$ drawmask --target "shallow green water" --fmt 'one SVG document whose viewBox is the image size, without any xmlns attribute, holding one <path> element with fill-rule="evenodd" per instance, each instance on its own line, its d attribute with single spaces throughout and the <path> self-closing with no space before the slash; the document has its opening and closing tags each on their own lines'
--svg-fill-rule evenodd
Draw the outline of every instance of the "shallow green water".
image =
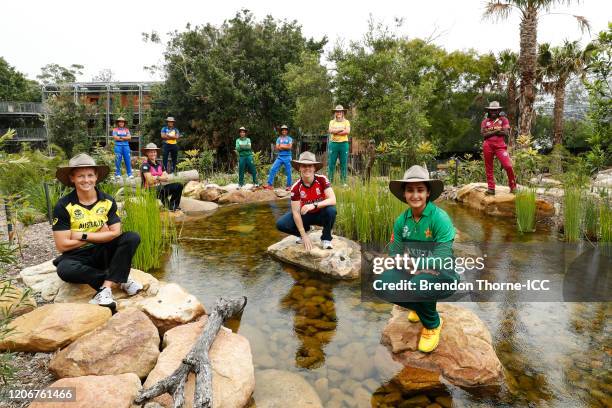
<svg viewBox="0 0 612 408">
<path fill-rule="evenodd" d="M 256 370 L 275 368 L 299 373 L 318 390 L 325 406 L 334 395 L 342 395 L 344 406 L 355 406 L 357 398 L 369 393 L 378 406 L 399 406 L 408 399 L 391 381 L 393 374 L 380 358 L 386 351 L 380 344 L 380 335 L 392 309 L 387 303 L 361 302 L 359 283 L 328 281 L 277 262 L 265 253 L 266 248 L 285 236 L 274 229 L 275 220 L 287 210 L 287 202 L 280 201 L 272 203 L 225 207 L 208 217 L 185 223 L 181 235 L 182 239 L 159 273 L 160 277 L 180 284 L 200 299 L 210 309 L 218 296 L 248 296 L 248 302 L 237 331 L 250 340 Z M 519 406 L 550 407 L 612 406 L 612 375 L 610 371 L 612 352 L 610 317 L 612 310 L 608 303 L 521 303 L 506 299 L 502 302 L 460 303 L 474 312 L 486 323 L 494 340 L 494 346 L 509 375 L 510 388 L 492 397 L 475 397 L 453 386 L 446 395 L 458 407 Z M 553 243 L 557 241 L 556 235 L 539 226 L 540 232 L 519 237 L 511 221 L 482 217 L 478 213 L 450 204 L 443 204 L 460 230 L 477 242 L 510 242 Z M 511 273 L 516 266 L 530 270 L 561 268 L 553 254 L 539 253 L 535 244 L 533 252 L 526 254 L 509 253 L 495 261 L 499 273 Z M 440 394 L 427 396 L 431 402 Z"/>
</svg>

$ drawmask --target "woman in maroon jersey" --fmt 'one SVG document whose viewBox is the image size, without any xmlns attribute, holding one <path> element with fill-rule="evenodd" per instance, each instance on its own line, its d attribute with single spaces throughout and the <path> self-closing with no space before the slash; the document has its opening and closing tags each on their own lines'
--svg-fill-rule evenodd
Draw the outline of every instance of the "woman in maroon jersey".
<svg viewBox="0 0 612 408">
<path fill-rule="evenodd" d="M 301 154 L 298 160 L 292 160 L 291 164 L 300 174 L 300 178 L 291 188 L 291 211 L 280 218 L 276 225 L 278 230 L 298 237 L 296 242 L 304 244 L 305 249 L 309 251 L 313 248 L 313 244 L 308 234 L 311 225 L 322 226 L 321 245 L 324 249 L 332 249 L 332 231 L 336 216 L 336 198 L 330 183 L 326 176 L 314 173 L 322 167 L 322 163 L 318 161 L 313 153 L 305 151 Z"/>
</svg>

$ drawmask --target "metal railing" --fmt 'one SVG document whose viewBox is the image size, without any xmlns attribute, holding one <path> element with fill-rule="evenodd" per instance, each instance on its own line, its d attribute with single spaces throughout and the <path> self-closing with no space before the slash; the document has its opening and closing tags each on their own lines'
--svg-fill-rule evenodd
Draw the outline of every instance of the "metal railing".
<svg viewBox="0 0 612 408">
<path fill-rule="evenodd" d="M 0 102 L 0 114 L 44 114 L 44 109 L 43 104 L 39 102 L 12 102 Z"/>
<path fill-rule="evenodd" d="M 16 142 L 39 141 L 47 141 L 47 132 L 45 128 L 15 128 L 15 134 L 10 141 Z M 9 129 L 0 129 L 0 136 L 6 133 Z"/>
</svg>

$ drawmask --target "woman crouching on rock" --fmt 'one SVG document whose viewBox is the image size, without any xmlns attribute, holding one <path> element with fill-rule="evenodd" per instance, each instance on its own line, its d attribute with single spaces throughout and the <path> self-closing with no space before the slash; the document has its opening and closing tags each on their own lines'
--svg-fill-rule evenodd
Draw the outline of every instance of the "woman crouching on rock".
<svg viewBox="0 0 612 408">
<path fill-rule="evenodd" d="M 436 290 L 430 287 L 437 283 L 445 283 L 449 285 L 459 279 L 454 269 L 452 246 L 456 231 L 448 214 L 433 203 L 443 190 L 443 184 L 441 180 L 430 179 L 428 172 L 425 168 L 415 165 L 406 171 L 402 180 L 391 181 L 389 185 L 390 191 L 400 200 L 408 204 L 409 208 L 400 215 L 395 222 L 389 249 L 389 256 L 393 257 L 406 254 L 412 259 L 412 269 L 400 271 L 396 269 L 385 272 L 383 279 L 387 281 L 409 280 L 415 288 L 387 300 L 402 307 L 409 309 L 408 320 L 414 323 L 421 322 L 423 326 L 418 345 L 419 350 L 427 353 L 433 351 L 438 345 L 443 322 L 436 309 L 436 301 L 450 296 L 454 292 L 450 290 Z"/>
</svg>

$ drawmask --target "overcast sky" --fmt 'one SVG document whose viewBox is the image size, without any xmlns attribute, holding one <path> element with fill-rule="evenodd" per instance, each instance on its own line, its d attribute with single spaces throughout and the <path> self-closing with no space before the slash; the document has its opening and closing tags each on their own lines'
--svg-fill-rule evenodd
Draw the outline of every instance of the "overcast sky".
<svg viewBox="0 0 612 408">
<path fill-rule="evenodd" d="M 56 63 L 66 66 L 76 63 L 86 66 L 81 80 L 88 81 L 102 69 L 112 69 L 115 80 L 125 81 L 156 80 L 142 67 L 160 62 L 163 46 L 142 43 L 142 32 L 158 31 L 165 40 L 167 31 L 183 30 L 186 23 L 198 24 L 211 23 L 217 25 L 234 16 L 235 12 L 243 8 L 249 9 L 259 18 L 269 14 L 279 19 L 297 20 L 306 36 L 320 38 L 325 34 L 329 39 L 328 51 L 338 40 L 360 40 L 367 29 L 369 16 L 392 25 L 395 17 L 404 18 L 401 33 L 411 37 L 424 37 L 437 36 L 435 42 L 448 50 L 474 48 L 481 52 L 498 51 L 507 48 L 518 50 L 519 40 L 519 16 L 515 13 L 509 20 L 497 23 L 482 20 L 483 0 L 409 0 L 397 1 L 377 0 L 373 1 L 265 0 L 256 1 L 236 0 L 209 1 L 183 0 L 166 1 L 154 0 L 142 1 L 138 0 L 74 1 L 64 0 L 30 1 L 2 1 L 2 21 L 0 25 L 1 55 L 12 65 L 32 79 L 40 72 L 40 67 L 48 63 Z M 571 16 L 551 15 L 541 17 L 538 33 L 538 41 L 559 44 L 565 39 L 580 40 L 584 44 L 600 31 L 606 29 L 608 20 L 612 19 L 612 0 L 586 0 L 569 7 L 556 7 L 554 12 L 584 15 L 592 24 L 591 35 L 581 33 Z"/>
</svg>

